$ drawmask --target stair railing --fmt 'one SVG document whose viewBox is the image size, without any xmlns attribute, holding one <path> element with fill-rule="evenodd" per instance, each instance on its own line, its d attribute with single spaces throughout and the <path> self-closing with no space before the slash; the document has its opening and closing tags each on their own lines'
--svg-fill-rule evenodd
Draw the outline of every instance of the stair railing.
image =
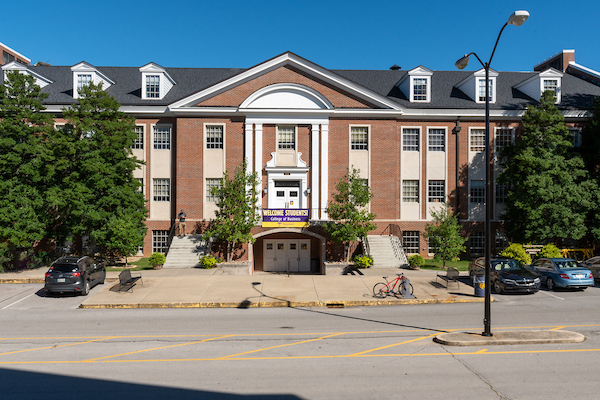
<svg viewBox="0 0 600 400">
<path fill-rule="evenodd" d="M 172 240 L 174 236 L 175 228 L 178 226 L 177 223 L 173 223 L 170 229 L 167 241 L 167 250 L 165 254 L 165 256 L 167 255 L 170 249 L 171 243 L 172 245 Z"/>
<path fill-rule="evenodd" d="M 389 224 L 384 230 L 381 235 L 384 236 L 390 236 L 401 237 L 401 231 L 400 227 L 396 224 Z"/>
</svg>

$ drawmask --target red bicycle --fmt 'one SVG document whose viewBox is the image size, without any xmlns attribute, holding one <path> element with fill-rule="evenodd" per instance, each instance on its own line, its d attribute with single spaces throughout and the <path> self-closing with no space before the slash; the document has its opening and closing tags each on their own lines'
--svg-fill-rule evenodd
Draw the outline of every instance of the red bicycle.
<svg viewBox="0 0 600 400">
<path fill-rule="evenodd" d="M 406 277 L 402 274 L 396 274 L 397 278 L 393 279 L 392 281 L 388 281 L 386 276 L 382 278 L 387 282 L 382 282 L 378 283 L 374 286 L 373 291 L 374 297 L 379 298 L 384 298 L 391 295 L 398 297 L 407 293 L 412 296 L 413 294 L 413 287 Z"/>
</svg>

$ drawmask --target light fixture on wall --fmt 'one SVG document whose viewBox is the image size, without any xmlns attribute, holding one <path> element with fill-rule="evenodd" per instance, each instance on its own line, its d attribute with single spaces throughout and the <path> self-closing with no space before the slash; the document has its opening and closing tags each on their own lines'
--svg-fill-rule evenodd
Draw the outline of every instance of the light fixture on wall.
<svg viewBox="0 0 600 400">
<path fill-rule="evenodd" d="M 263 193 L 266 195 L 268 191 L 268 188 L 265 186 L 263 190 Z"/>
<path fill-rule="evenodd" d="M 309 186 L 304 192 L 304 193 L 306 196 L 311 193 L 311 189 Z"/>
</svg>

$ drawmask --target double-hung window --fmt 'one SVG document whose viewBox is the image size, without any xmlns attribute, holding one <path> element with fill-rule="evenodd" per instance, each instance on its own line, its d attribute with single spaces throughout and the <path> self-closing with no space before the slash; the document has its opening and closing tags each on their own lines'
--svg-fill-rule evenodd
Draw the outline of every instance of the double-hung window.
<svg viewBox="0 0 600 400">
<path fill-rule="evenodd" d="M 420 246 L 420 231 L 402 231 L 402 244 L 405 252 L 414 254 L 414 253 L 418 254 Z"/>
<path fill-rule="evenodd" d="M 152 230 L 152 251 L 154 252 L 166 254 L 168 247 L 169 230 Z"/>
<path fill-rule="evenodd" d="M 277 126 L 278 138 L 278 149 L 283 150 L 287 149 L 290 150 L 295 150 L 296 146 L 295 139 L 295 126 Z"/>
<path fill-rule="evenodd" d="M 496 203 L 498 204 L 502 204 L 507 202 L 507 194 L 508 196 L 509 185 L 505 183 L 496 183 L 496 189 L 495 193 Z"/>
<path fill-rule="evenodd" d="M 136 126 L 135 125 L 134 130 L 136 134 L 136 139 L 134 139 L 134 141 L 132 145 L 132 149 L 143 149 L 144 147 L 144 127 L 142 126 Z"/>
<path fill-rule="evenodd" d="M 445 202 L 445 180 L 429 180 L 428 185 L 428 202 Z"/>
<path fill-rule="evenodd" d="M 430 128 L 428 132 L 428 137 L 429 141 L 428 148 L 429 151 L 441 151 L 441 152 L 445 151 L 445 129 L 434 128 Z"/>
<path fill-rule="evenodd" d="M 486 101 L 485 96 L 485 89 L 486 91 L 485 82 L 485 78 L 481 79 L 482 78 L 478 79 L 478 101 L 480 102 L 484 102 Z M 493 102 L 493 80 L 489 78 L 489 91 L 488 95 L 490 103 L 491 102 Z"/>
<path fill-rule="evenodd" d="M 403 151 L 419 151 L 419 136 L 420 130 L 417 128 L 403 128 Z"/>
<path fill-rule="evenodd" d="M 221 186 L 221 178 L 206 178 L 206 201 L 209 202 L 215 202 L 218 200 L 218 196 L 214 195 L 212 191 L 214 187 L 215 188 L 220 188 Z"/>
<path fill-rule="evenodd" d="M 92 75 L 90 74 L 77 74 L 77 89 L 79 90 L 86 86 L 91 82 L 92 82 Z"/>
<path fill-rule="evenodd" d="M 484 232 L 480 231 L 472 232 L 469 238 L 469 245 L 471 254 L 483 254 L 485 249 L 485 237 Z"/>
<path fill-rule="evenodd" d="M 402 185 L 402 202 L 410 202 L 419 203 L 419 180 L 403 180 Z"/>
<path fill-rule="evenodd" d="M 146 75 L 146 98 L 160 98 L 160 75 Z"/>
<path fill-rule="evenodd" d="M 513 129 L 509 128 L 501 128 L 496 130 L 495 135 L 495 151 L 498 155 L 506 146 L 513 144 Z"/>
<path fill-rule="evenodd" d="M 153 201 L 170 201 L 170 178 L 154 178 L 153 181 Z"/>
<path fill-rule="evenodd" d="M 577 148 L 582 146 L 582 129 L 580 128 L 568 128 L 571 135 L 573 139 L 573 147 Z"/>
<path fill-rule="evenodd" d="M 428 82 L 428 78 L 413 78 L 413 101 L 428 101 L 427 94 L 428 90 L 427 88 Z"/>
<path fill-rule="evenodd" d="M 485 129 L 470 129 L 470 151 L 476 152 L 480 152 L 485 151 L 486 147 L 485 138 Z"/>
<path fill-rule="evenodd" d="M 154 149 L 170 149 L 170 145 L 171 129 L 170 127 L 158 126 L 154 126 Z"/>
<path fill-rule="evenodd" d="M 368 127 L 351 127 L 351 150 L 368 150 Z"/>
<path fill-rule="evenodd" d="M 544 79 L 543 82 L 543 92 L 548 91 L 548 90 L 552 91 L 555 96 L 558 94 L 558 80 L 556 79 Z"/>
<path fill-rule="evenodd" d="M 210 125 L 206 127 L 206 149 L 223 149 L 223 125 Z"/>
<path fill-rule="evenodd" d="M 470 180 L 470 203 L 485 203 L 485 184 L 483 180 Z"/>
</svg>

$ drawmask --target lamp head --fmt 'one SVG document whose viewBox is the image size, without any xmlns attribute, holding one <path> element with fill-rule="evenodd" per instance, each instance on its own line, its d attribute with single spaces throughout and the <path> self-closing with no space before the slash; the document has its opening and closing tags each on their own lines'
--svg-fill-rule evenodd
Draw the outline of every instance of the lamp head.
<svg viewBox="0 0 600 400">
<path fill-rule="evenodd" d="M 465 54 L 463 57 L 458 60 L 455 64 L 456 67 L 461 70 L 465 68 L 468 64 L 469 62 L 469 57 L 470 55 Z"/>
<path fill-rule="evenodd" d="M 518 10 L 513 13 L 509 18 L 507 24 L 518 26 L 522 25 L 528 18 L 529 16 L 529 12 L 525 10 Z"/>
</svg>

